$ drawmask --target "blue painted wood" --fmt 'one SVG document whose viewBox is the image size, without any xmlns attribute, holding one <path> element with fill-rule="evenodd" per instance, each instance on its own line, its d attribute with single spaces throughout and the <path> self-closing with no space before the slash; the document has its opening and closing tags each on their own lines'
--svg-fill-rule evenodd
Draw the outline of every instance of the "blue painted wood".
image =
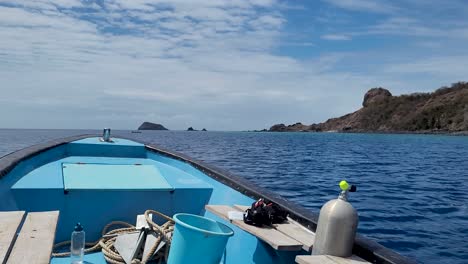
<svg viewBox="0 0 468 264">
<path fill-rule="evenodd" d="M 111 138 L 112 140 L 113 141 L 109 142 L 102 141 L 100 137 L 89 137 L 87 138 L 81 139 L 68 143 L 71 144 L 90 144 L 95 146 L 98 145 L 106 145 L 129 146 L 133 146 L 144 147 L 144 144 L 139 143 L 131 140 L 120 138 Z"/>
<path fill-rule="evenodd" d="M 101 230 L 107 223 L 113 220 L 121 220 L 133 223 L 137 214 L 141 214 L 147 209 L 155 209 L 171 216 L 176 213 L 185 212 L 200 214 L 204 213 L 204 205 L 207 204 L 212 192 L 212 186 L 196 177 L 176 168 L 151 159 L 108 157 L 94 157 L 72 156 L 57 160 L 44 165 L 37 164 L 37 167 L 25 175 L 15 184 L 11 188 L 11 192 L 16 208 L 22 208 L 27 211 L 61 210 L 56 239 L 58 241 L 68 240 L 73 227 L 78 221 L 87 226 L 87 238 L 95 240 L 99 238 Z M 106 164 L 111 167 L 111 171 L 126 177 L 133 173 L 132 171 L 119 170 L 115 171 L 116 167 L 125 164 L 133 168 L 152 167 L 158 168 L 160 175 L 165 178 L 166 182 L 170 188 L 161 188 L 155 179 L 155 185 L 153 190 L 140 186 L 129 188 L 116 188 L 115 182 L 111 181 L 105 190 L 101 188 L 92 188 L 70 189 L 66 195 L 64 191 L 64 185 L 61 165 L 66 164 L 76 167 L 82 166 L 92 168 L 97 165 L 91 163 Z M 93 184 L 92 180 L 88 179 L 91 184 Z M 87 163 L 81 165 L 75 163 Z M 133 164 L 143 164 L 138 166 Z"/>
<path fill-rule="evenodd" d="M 106 157 L 112 157 L 135 158 L 145 158 L 146 153 L 145 146 L 142 144 L 134 142 L 129 140 L 113 138 L 114 142 L 101 142 L 97 136 L 92 138 L 88 138 L 72 142 L 67 144 L 67 152 L 68 156 L 83 156 Z"/>
<path fill-rule="evenodd" d="M 63 163 L 62 168 L 64 187 L 65 190 L 146 190 L 159 190 L 164 191 L 173 190 L 173 188 L 160 173 L 157 167 L 153 165 L 103 164 L 87 164 Z"/>
<path fill-rule="evenodd" d="M 83 260 L 83 264 L 95 264 L 106 263 L 103 254 L 100 252 L 95 252 L 93 253 L 85 254 Z M 52 258 L 50 264 L 70 264 L 70 258 L 66 257 L 67 258 Z"/>
<path fill-rule="evenodd" d="M 10 188 L 15 189 L 32 188 L 39 189 L 37 188 L 52 189 L 57 188 L 62 189 L 64 185 L 62 171 L 62 164 L 84 163 L 89 164 L 127 165 L 139 164 L 156 166 L 159 171 L 169 184 L 175 188 L 182 189 L 189 188 L 187 189 L 199 188 L 212 189 L 212 186 L 198 177 L 177 168 L 152 159 L 134 158 L 104 157 L 71 156 L 50 162 L 44 165 L 39 165 L 31 171 L 20 171 L 25 174 L 21 177 L 16 177 L 17 182 Z M 5 183 L 5 179 L 0 183 Z"/>
<path fill-rule="evenodd" d="M 137 214 L 141 214 L 147 209 L 155 209 L 169 215 L 182 212 L 204 215 L 225 223 L 237 231 L 227 244 L 225 263 L 288 263 L 292 258 L 286 258 L 255 237 L 204 211 L 204 204 L 250 204 L 254 200 L 215 180 L 187 163 L 152 152 L 148 152 L 140 144 L 129 144 L 125 141 L 120 141 L 110 146 L 94 138 L 77 141 L 67 144 L 59 151 L 46 151 L 40 159 L 29 159 L 23 169 L 17 171 L 13 177 L 17 182 L 10 186 L 16 207 L 29 211 L 60 210 L 61 214 L 57 231 L 56 242 L 68 240 L 74 225 L 79 221 L 84 225 L 89 241 L 99 238 L 102 226 L 113 220 L 121 220 L 133 223 Z M 72 171 L 77 168 L 86 168 L 91 171 L 108 170 L 125 179 L 121 183 L 127 181 L 130 170 L 121 170 L 122 164 L 134 167 L 155 166 L 160 174 L 152 176 L 157 178 L 161 175 L 174 190 L 138 191 L 133 185 L 133 191 L 125 190 L 117 191 L 113 182 L 105 188 L 94 189 L 90 186 L 77 189 L 70 188 L 68 194 L 64 194 L 64 184 L 62 170 L 62 164 L 72 167 Z M 102 257 L 98 253 L 91 256 L 93 263 L 101 263 Z M 103 183 L 93 183 L 93 179 L 89 178 L 83 182 L 104 186 Z M 75 176 L 87 177 L 85 171 L 79 171 Z M 63 259 L 54 259 L 51 263 L 62 263 Z M 101 170 L 96 163 L 102 166 L 111 166 Z M 75 163 L 86 163 L 81 166 Z"/>
<path fill-rule="evenodd" d="M 33 171 L 37 168 L 49 163 L 51 163 L 57 160 L 66 156 L 66 149 L 65 145 L 60 145 L 55 147 L 39 153 L 21 161 L 5 175 L 3 177 L 0 182 L 0 210 L 4 211 L 13 210 L 20 210 L 14 198 L 12 193 L 11 188 L 16 182 L 22 180 L 23 177 Z M 46 182 L 46 180 L 42 181 L 42 178 L 33 177 L 32 184 L 37 184 L 37 186 L 41 186 L 41 183 Z"/>
</svg>

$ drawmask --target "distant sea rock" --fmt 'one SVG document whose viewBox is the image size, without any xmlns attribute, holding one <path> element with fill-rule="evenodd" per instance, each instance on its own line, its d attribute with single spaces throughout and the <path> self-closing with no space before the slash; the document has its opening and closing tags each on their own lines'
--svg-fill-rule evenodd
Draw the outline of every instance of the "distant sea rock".
<svg viewBox="0 0 468 264">
<path fill-rule="evenodd" d="M 138 130 L 169 130 L 163 126 L 164 125 L 148 122 L 144 122 L 139 126 Z"/>
<path fill-rule="evenodd" d="M 186 130 L 189 131 L 199 131 L 199 130 L 192 128 L 194 127 L 190 127 Z M 207 131 L 204 127 L 201 131 Z"/>
<path fill-rule="evenodd" d="M 271 127 L 269 131 L 281 132 L 310 131 L 366 132 L 402 132 L 425 133 L 456 133 L 468 131 L 468 82 L 460 82 L 454 84 L 450 87 L 443 87 L 431 93 L 415 93 L 406 95 L 394 96 L 386 89 L 380 87 L 371 89 L 365 94 L 362 108 L 352 113 L 336 118 L 332 118 L 323 123 L 309 125 L 305 125 L 298 123 L 291 125 L 278 124 Z"/>
<path fill-rule="evenodd" d="M 279 124 L 274 125 L 267 131 L 274 132 L 306 132 L 311 130 L 311 126 L 302 124 L 303 123 L 298 122 L 296 123 L 291 125 Z"/>
</svg>

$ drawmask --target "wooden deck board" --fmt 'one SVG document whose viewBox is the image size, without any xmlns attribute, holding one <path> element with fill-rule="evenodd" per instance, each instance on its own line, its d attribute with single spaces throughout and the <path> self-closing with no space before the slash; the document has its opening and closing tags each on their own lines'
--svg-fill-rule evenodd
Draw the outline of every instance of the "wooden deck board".
<svg viewBox="0 0 468 264">
<path fill-rule="evenodd" d="M 278 231 L 279 231 L 289 236 L 302 243 L 303 245 L 303 249 L 307 251 L 311 252 L 315 239 L 315 233 L 312 232 L 303 227 L 299 224 L 293 220 L 288 218 L 288 220 L 286 223 L 278 224 L 274 225 Z"/>
<path fill-rule="evenodd" d="M 240 205 L 235 204 L 233 207 L 241 211 L 246 211 L 249 207 L 250 209 L 250 206 Z"/>
<path fill-rule="evenodd" d="M 277 230 L 290 237 L 302 243 L 303 245 L 303 249 L 309 252 L 311 252 L 315 239 L 315 233 L 305 228 L 295 221 L 288 217 L 287 222 L 279 224 L 275 224 L 273 225 Z M 234 208 L 244 211 L 248 209 L 251 206 L 238 205 L 234 205 Z"/>
<path fill-rule="evenodd" d="M 344 258 L 340 257 L 325 255 L 299 255 L 295 257 L 298 264 L 365 264 L 370 263 L 355 255 L 352 256 L 348 258 Z"/>
<path fill-rule="evenodd" d="M 25 211 L 10 211 L 8 212 L 0 212 L 0 259 L 2 263 L 3 263 L 10 250 L 13 243 L 19 227 L 24 217 Z"/>
<path fill-rule="evenodd" d="M 23 263 L 38 264 L 45 264 L 50 262 L 50 257 L 54 241 L 59 212 L 60 211 L 52 211 L 48 212 L 33 212 L 28 214 L 7 262 L 7 264 L 19 264 Z"/>
<path fill-rule="evenodd" d="M 261 228 L 249 225 L 240 220 L 233 220 L 231 222 L 240 228 L 249 233 L 257 237 L 263 241 L 267 243 L 275 249 L 285 251 L 297 251 L 301 250 L 303 246 L 302 243 L 272 228 L 264 227 Z M 225 219 L 229 220 L 227 217 L 229 211 L 240 211 L 230 206 L 224 205 L 206 205 L 205 209 Z"/>
</svg>

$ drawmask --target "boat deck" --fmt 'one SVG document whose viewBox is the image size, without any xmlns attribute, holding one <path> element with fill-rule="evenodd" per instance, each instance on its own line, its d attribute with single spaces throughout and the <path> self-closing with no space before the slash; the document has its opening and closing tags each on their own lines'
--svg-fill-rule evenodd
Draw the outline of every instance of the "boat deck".
<svg viewBox="0 0 468 264">
<path fill-rule="evenodd" d="M 13 212 L 0 212 L 0 258 L 5 263 L 47 263 L 60 264 L 69 263 L 69 258 L 54 258 L 50 260 L 59 215 L 59 211 L 29 213 L 24 220 L 25 211 L 15 211 Z M 273 248 L 277 250 L 292 251 L 297 251 L 306 248 L 310 250 L 313 245 L 314 233 L 304 228 L 290 219 L 286 223 L 280 224 L 275 224 L 274 228 L 264 227 L 261 228 L 253 226 L 247 225 L 240 220 L 234 220 L 230 222 L 267 243 Z M 343 258 L 331 256 L 320 256 L 298 255 L 295 260 L 299 264 L 364 264 L 368 262 L 354 255 L 349 258 Z M 206 209 L 227 220 L 229 211 L 242 211 L 246 206 L 207 205 Z M 84 260 L 88 263 L 104 263 L 105 260 L 101 252 L 86 254 Z M 17 229 L 21 230 L 17 236 Z"/>
<path fill-rule="evenodd" d="M 36 168 L 17 181 L 10 189 L 19 210 L 34 211 L 58 210 L 62 213 L 59 223 L 58 241 L 69 240 L 69 232 L 77 222 L 81 222 L 85 227 L 96 226 L 103 227 L 112 220 L 120 220 L 133 223 L 135 216 L 151 208 L 171 216 L 178 212 L 200 214 L 209 200 L 213 190 L 211 185 L 183 171 L 154 160 L 141 158 L 94 157 L 73 156 L 63 158 Z M 87 229 L 87 235 L 90 240 L 98 240 L 101 231 L 100 229 Z"/>
<path fill-rule="evenodd" d="M 60 218 L 56 219 L 52 237 L 49 227 L 47 242 L 42 250 L 50 259 L 51 244 L 69 240 L 71 232 L 77 222 L 81 222 L 85 228 L 87 241 L 95 241 L 101 237 L 102 228 L 112 221 L 123 221 L 134 224 L 136 216 L 150 208 L 170 216 L 179 213 L 189 213 L 204 216 L 227 225 L 235 232 L 229 240 L 223 257 L 225 264 L 246 263 L 291 263 L 302 261 L 302 263 L 329 263 L 329 259 L 306 257 L 310 254 L 314 241 L 314 233 L 290 219 L 287 223 L 269 229 L 249 226 L 240 221 L 230 221 L 225 215 L 230 210 L 245 211 L 245 204 L 252 204 L 256 196 L 269 197 L 262 193 L 253 193 L 252 189 L 239 178 L 235 184 L 229 181 L 230 175 L 222 175 L 211 169 L 155 150 L 144 145 L 123 139 L 117 139 L 112 143 L 104 143 L 95 137 L 70 142 L 39 152 L 34 156 L 19 162 L 14 169 L 5 170 L 0 186 L 0 204 L 3 211 L 25 211 L 21 213 L 15 213 L 8 218 L 0 217 L 0 256 L 14 256 L 14 245 L 21 241 L 35 241 L 27 238 L 27 235 L 36 237 L 34 232 L 44 227 L 31 228 L 31 233 L 24 232 L 25 236 L 15 236 L 19 226 L 26 212 L 60 211 Z M 97 264 L 106 263 L 102 252 L 85 254 L 84 261 Z M 69 258 L 53 258 L 49 261 L 54 264 L 69 263 Z M 155 220 L 158 225 L 164 222 Z M 26 214 L 32 217 L 35 213 Z"/>
<path fill-rule="evenodd" d="M 205 205 L 206 210 L 211 212 L 237 226 L 243 230 L 255 236 L 259 239 L 270 245 L 273 249 L 284 251 L 298 251 L 302 249 L 306 251 L 310 254 L 312 249 L 315 238 L 315 233 L 305 228 L 290 218 L 284 223 L 278 224 L 274 224 L 273 227 L 257 227 L 243 223 L 243 220 L 230 220 L 227 214 L 231 211 L 243 212 L 250 206 L 238 205 L 231 206 L 225 205 Z M 339 257 L 322 255 L 321 256 L 299 255 L 295 259 L 298 264 L 364 264 L 368 262 L 354 255 L 349 258 L 343 258 Z"/>
<path fill-rule="evenodd" d="M 296 257 L 296 263 L 301 264 L 365 264 L 370 263 L 357 256 L 354 255 L 348 258 L 344 258 L 340 257 L 325 255 L 313 255 L 315 256 L 307 255 L 301 255 Z"/>
<path fill-rule="evenodd" d="M 268 227 L 264 227 L 260 228 L 250 225 L 244 223 L 243 220 L 228 220 L 228 212 L 233 211 L 243 211 L 233 207 L 225 205 L 208 205 L 204 207 L 209 211 L 229 221 L 243 230 L 257 237 L 268 244 L 273 248 L 277 250 L 286 251 L 300 251 L 304 247 L 308 248 L 309 250 L 309 245 L 305 246 L 299 241 L 289 235 L 278 230 L 274 228 Z M 314 238 L 314 234 L 310 231 L 309 235 L 312 240 Z"/>
<path fill-rule="evenodd" d="M 14 211 L 12 212 L 0 212 L 0 256 L 4 263 L 12 264 L 33 263 L 49 263 L 54 242 L 59 213 L 58 211 L 42 212 L 36 212 L 28 213 L 24 220 L 25 211 Z M 16 231 L 20 229 L 19 235 Z"/>
</svg>

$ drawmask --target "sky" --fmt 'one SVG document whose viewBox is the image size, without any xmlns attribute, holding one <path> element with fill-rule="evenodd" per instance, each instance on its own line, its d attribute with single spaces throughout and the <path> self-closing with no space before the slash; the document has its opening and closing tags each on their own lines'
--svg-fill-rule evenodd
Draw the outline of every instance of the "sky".
<svg viewBox="0 0 468 264">
<path fill-rule="evenodd" d="M 256 0 L 99 0 L 47 0 L 26 1 L 0 0 L 0 128 L 59 128 L 84 129 L 110 127 L 114 129 L 135 129 L 144 121 L 160 123 L 170 129 L 181 130 L 191 126 L 197 129 L 220 130 L 247 130 L 268 128 L 275 123 L 316 123 L 360 109 L 364 93 L 372 87 L 385 87 L 395 95 L 407 93 L 431 91 L 458 81 L 468 81 L 468 1 L 442 0 L 312 0 L 308 1 Z"/>
</svg>

